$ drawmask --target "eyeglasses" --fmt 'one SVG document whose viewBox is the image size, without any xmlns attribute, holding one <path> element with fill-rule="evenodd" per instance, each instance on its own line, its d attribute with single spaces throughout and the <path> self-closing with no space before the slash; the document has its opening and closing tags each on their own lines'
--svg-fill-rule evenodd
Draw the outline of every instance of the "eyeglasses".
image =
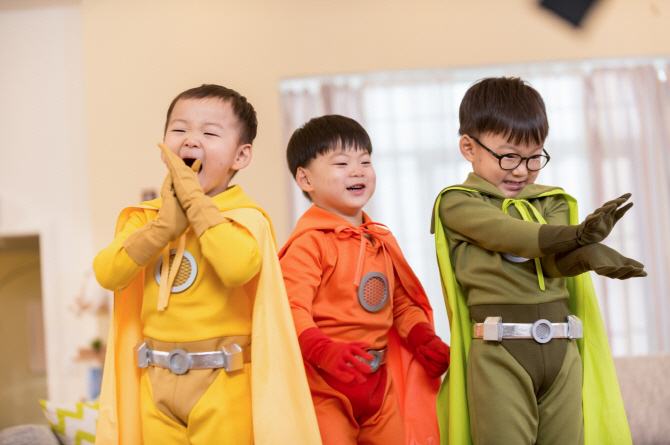
<svg viewBox="0 0 670 445">
<path fill-rule="evenodd" d="M 523 157 L 518 154 L 514 153 L 503 155 L 498 155 L 483 144 L 476 138 L 472 136 L 468 136 L 475 141 L 492 155 L 498 159 L 500 167 L 504 170 L 514 170 L 524 161 L 526 161 L 526 168 L 530 171 L 538 171 L 546 166 L 551 158 L 546 150 L 543 149 L 544 155 L 535 155 L 528 157 Z"/>
</svg>

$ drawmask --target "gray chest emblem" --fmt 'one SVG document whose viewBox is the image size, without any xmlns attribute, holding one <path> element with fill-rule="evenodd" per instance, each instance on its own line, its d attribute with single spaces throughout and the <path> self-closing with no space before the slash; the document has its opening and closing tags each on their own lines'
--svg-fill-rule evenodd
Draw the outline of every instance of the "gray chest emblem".
<svg viewBox="0 0 670 445">
<path fill-rule="evenodd" d="M 516 263 L 520 263 L 528 261 L 530 261 L 530 259 L 522 257 L 507 253 L 502 253 L 502 256 L 506 259 L 512 262 Z"/>
<path fill-rule="evenodd" d="M 358 296 L 360 304 L 369 312 L 376 312 L 380 310 L 385 306 L 389 299 L 389 285 L 387 277 L 378 272 L 368 272 L 362 279 L 358 289 Z"/>
<path fill-rule="evenodd" d="M 171 289 L 172 294 L 184 291 L 192 285 L 197 275 L 197 264 L 192 254 L 187 251 L 184 251 L 182 259 L 178 267 L 179 268 Z M 160 287 L 161 279 L 161 271 L 164 259 L 162 255 L 161 257 L 157 262 L 155 268 L 155 280 Z M 172 249 L 170 252 L 168 275 L 174 266 L 174 260 L 177 249 Z"/>
</svg>

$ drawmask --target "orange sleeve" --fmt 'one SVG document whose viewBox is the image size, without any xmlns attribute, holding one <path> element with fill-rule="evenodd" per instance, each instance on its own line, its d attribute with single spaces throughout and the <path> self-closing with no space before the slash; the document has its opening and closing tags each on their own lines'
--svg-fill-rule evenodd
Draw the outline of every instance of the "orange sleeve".
<svg viewBox="0 0 670 445">
<path fill-rule="evenodd" d="M 406 289 L 402 286 L 401 281 L 394 270 L 394 278 L 395 286 L 393 298 L 393 307 L 394 325 L 402 339 L 406 339 L 409 332 L 416 323 L 429 321 L 424 311 L 420 306 L 416 305 L 412 299 L 408 295 Z"/>
<path fill-rule="evenodd" d="M 325 250 L 325 243 L 320 232 L 311 231 L 304 234 L 293 241 L 280 260 L 283 277 L 296 330 L 298 336 L 305 330 L 311 327 L 316 327 L 312 313 L 312 304 L 322 279 L 322 268 L 321 263 Z"/>
</svg>

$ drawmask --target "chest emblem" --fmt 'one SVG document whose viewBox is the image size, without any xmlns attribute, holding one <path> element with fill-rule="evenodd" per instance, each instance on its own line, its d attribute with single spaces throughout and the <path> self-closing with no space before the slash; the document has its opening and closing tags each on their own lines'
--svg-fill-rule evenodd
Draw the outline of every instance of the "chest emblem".
<svg viewBox="0 0 670 445">
<path fill-rule="evenodd" d="M 389 299 L 389 284 L 386 276 L 378 272 L 368 272 L 361 280 L 358 290 L 358 295 L 359 301 L 363 308 L 370 312 L 375 312 L 379 311 L 385 306 Z"/>
<path fill-rule="evenodd" d="M 197 275 L 198 268 L 194 256 L 187 251 L 184 251 L 180 264 L 178 266 L 179 268 L 171 289 L 172 294 L 184 291 L 192 285 Z M 155 280 L 160 287 L 161 279 L 161 270 L 165 256 L 162 256 L 157 262 L 155 268 Z M 170 251 L 168 275 L 174 266 L 174 260 L 177 249 L 173 249 Z"/>
<path fill-rule="evenodd" d="M 530 261 L 530 259 L 522 257 L 508 253 L 502 253 L 502 256 L 506 259 L 512 262 L 516 263 L 520 263 L 528 261 Z"/>
</svg>

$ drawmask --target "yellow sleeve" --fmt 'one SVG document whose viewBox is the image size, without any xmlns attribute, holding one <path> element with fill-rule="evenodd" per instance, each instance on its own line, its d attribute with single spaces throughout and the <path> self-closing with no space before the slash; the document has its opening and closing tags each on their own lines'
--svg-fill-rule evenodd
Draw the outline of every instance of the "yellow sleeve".
<svg viewBox="0 0 670 445">
<path fill-rule="evenodd" d="M 232 288 L 244 285 L 257 275 L 260 270 L 262 261 L 261 253 L 257 242 L 250 232 L 243 226 L 233 221 L 228 221 L 207 229 L 199 238 L 203 255 L 212 266 L 225 286 Z"/>
<path fill-rule="evenodd" d="M 96 278 L 100 285 L 105 288 L 113 291 L 118 292 L 126 288 L 137 274 L 144 268 L 138 264 L 128 255 L 123 247 L 123 243 L 125 239 L 138 229 L 144 226 L 148 220 L 144 212 L 137 211 L 132 213 L 122 229 L 117 235 L 110 245 L 98 253 L 93 262 L 93 266 Z"/>
</svg>

